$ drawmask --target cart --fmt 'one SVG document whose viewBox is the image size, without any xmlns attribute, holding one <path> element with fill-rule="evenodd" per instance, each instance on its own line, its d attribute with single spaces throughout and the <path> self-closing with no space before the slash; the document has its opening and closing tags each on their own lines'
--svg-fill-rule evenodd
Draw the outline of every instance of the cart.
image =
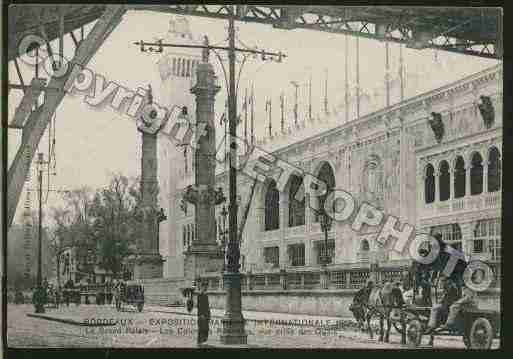
<svg viewBox="0 0 513 359">
<path fill-rule="evenodd" d="M 142 285 L 135 283 L 119 283 L 115 291 L 115 302 L 117 311 L 124 311 L 124 305 L 127 304 L 136 307 L 139 312 L 142 312 L 144 305 L 144 288 Z"/>
<path fill-rule="evenodd" d="M 491 310 L 485 310 L 476 308 L 472 308 L 461 311 L 458 317 L 453 330 L 436 330 L 429 335 L 446 336 L 461 336 L 466 347 L 470 349 L 490 349 L 493 339 L 499 337 L 500 333 L 500 315 L 497 311 Z M 431 309 L 430 307 L 413 307 L 404 309 L 408 318 L 407 321 L 406 338 L 409 346 L 415 348 L 419 346 L 426 329 Z"/>
<path fill-rule="evenodd" d="M 432 338 L 435 336 L 461 336 L 466 347 L 472 349 L 490 349 L 493 339 L 500 337 L 500 312 L 493 310 L 486 310 L 475 307 L 471 307 L 462 310 L 459 314 L 452 330 L 442 330 L 438 329 L 429 334 Z M 416 279 L 423 277 L 418 275 L 421 272 L 431 278 L 431 285 L 427 287 L 429 294 L 428 300 L 423 303 L 424 305 L 413 304 L 405 306 L 401 310 L 406 322 L 406 339 L 409 346 L 414 348 L 420 346 L 423 334 L 425 336 L 432 305 L 431 290 L 434 286 L 434 296 L 438 298 L 438 280 L 441 269 L 445 267 L 446 262 L 449 258 L 440 256 L 438 260 L 429 265 L 420 265 L 413 263 L 410 269 L 410 283 L 413 287 L 414 291 L 414 299 L 419 286 Z M 461 287 L 463 284 L 462 275 L 468 263 L 464 261 L 460 261 L 457 265 L 458 270 L 453 272 L 452 278 Z M 440 246 L 440 253 L 443 253 L 443 249 L 447 244 L 437 238 Z M 401 328 L 394 324 L 395 328 L 401 333 Z M 447 318 L 447 314 L 442 319 L 444 323 Z"/>
</svg>

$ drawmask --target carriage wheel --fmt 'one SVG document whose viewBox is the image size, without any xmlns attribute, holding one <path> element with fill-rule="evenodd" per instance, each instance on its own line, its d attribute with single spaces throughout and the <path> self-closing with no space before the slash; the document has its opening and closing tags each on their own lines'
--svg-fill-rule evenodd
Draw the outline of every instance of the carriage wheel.
<svg viewBox="0 0 513 359">
<path fill-rule="evenodd" d="M 409 347 L 414 348 L 418 347 L 420 345 L 422 337 L 423 331 L 423 327 L 420 321 L 416 319 L 414 319 L 410 321 L 409 320 L 406 331 L 407 343 Z"/>
<path fill-rule="evenodd" d="M 139 303 L 137 304 L 137 308 L 139 312 L 142 312 L 144 304 L 145 303 L 140 302 L 142 303 Z"/>
<path fill-rule="evenodd" d="M 490 349 L 492 343 L 493 337 L 493 329 L 491 324 L 489 320 L 483 317 L 475 319 L 472 324 L 469 337 L 470 341 L 470 348 L 475 349 Z"/>
</svg>

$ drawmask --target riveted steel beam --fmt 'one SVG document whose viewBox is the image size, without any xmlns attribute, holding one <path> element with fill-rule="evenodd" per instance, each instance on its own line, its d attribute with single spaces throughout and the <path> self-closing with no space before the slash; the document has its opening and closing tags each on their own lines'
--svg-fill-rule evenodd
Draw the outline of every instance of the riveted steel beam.
<svg viewBox="0 0 513 359">
<path fill-rule="evenodd" d="M 31 162 L 40 141 L 52 116 L 65 95 L 65 91 L 45 91 L 44 103 L 29 115 L 28 119 L 24 125 L 21 144 L 17 152 L 14 160 L 8 172 L 7 181 L 7 216 L 7 223 L 9 228 L 11 226 L 18 203 Z M 124 5 L 110 5 L 105 8 L 105 11 L 76 51 L 71 63 L 84 66 L 88 63 L 107 37 L 115 28 L 119 24 L 126 9 Z M 55 89 L 64 89 L 64 85 L 69 81 L 73 81 L 79 72 L 71 72 L 73 66 L 70 65 L 67 73 L 61 77 L 52 77 L 49 82 L 48 87 Z"/>
</svg>

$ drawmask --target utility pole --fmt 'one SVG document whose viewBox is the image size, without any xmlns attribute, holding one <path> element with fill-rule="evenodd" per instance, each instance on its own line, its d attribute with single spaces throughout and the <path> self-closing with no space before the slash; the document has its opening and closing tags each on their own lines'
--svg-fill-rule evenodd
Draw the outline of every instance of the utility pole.
<svg viewBox="0 0 513 359">
<path fill-rule="evenodd" d="M 346 123 L 348 122 L 349 118 L 349 89 L 348 68 L 348 36 L 346 33 L 345 38 L 345 117 Z"/>
<path fill-rule="evenodd" d="M 309 97 L 309 121 L 312 121 L 312 74 L 310 73 L 308 85 Z"/>
<path fill-rule="evenodd" d="M 328 69 L 326 69 L 325 71 L 326 77 L 325 75 L 324 93 L 324 111 L 327 116 L 329 114 L 328 107 Z"/>
<path fill-rule="evenodd" d="M 385 33 L 385 77 L 386 99 L 386 107 L 390 107 L 390 73 L 389 54 L 389 50 L 388 31 L 388 27 Z"/>
<path fill-rule="evenodd" d="M 359 38 L 360 37 L 356 36 L 356 90 L 357 110 L 357 119 L 361 118 L 360 117 L 360 88 L 359 67 Z"/>
<path fill-rule="evenodd" d="M 37 167 L 38 171 L 38 196 L 39 202 L 38 225 L 38 256 L 36 285 L 35 298 L 34 302 L 35 306 L 35 313 L 45 313 L 44 304 L 44 293 L 45 289 L 42 284 L 42 217 L 43 213 L 42 208 L 42 195 L 43 167 L 46 162 L 44 160 L 43 153 L 38 153 Z"/>
<path fill-rule="evenodd" d="M 298 92 L 299 84 L 295 81 L 291 81 L 291 83 L 295 88 L 295 95 L 294 114 L 294 119 L 295 127 L 297 128 L 299 127 L 298 122 Z"/>
<path fill-rule="evenodd" d="M 281 133 L 284 134 L 285 132 L 284 114 L 284 96 L 283 91 L 280 96 L 280 100 L 281 118 Z"/>
<path fill-rule="evenodd" d="M 269 135 L 271 139 L 272 137 L 272 106 L 271 99 L 270 99 L 266 101 L 266 105 L 265 107 L 267 113 L 268 111 L 268 123 Z"/>
<path fill-rule="evenodd" d="M 402 102 L 404 99 L 404 67 L 403 50 L 403 46 L 401 43 L 399 46 L 400 51 L 399 58 L 399 68 L 400 88 L 400 96 Z"/>
<path fill-rule="evenodd" d="M 254 100 L 255 102 L 254 95 L 254 84 L 252 83 L 251 102 L 251 143 L 253 147 L 254 145 L 255 140 L 254 131 Z"/>
<path fill-rule="evenodd" d="M 212 46 L 208 45 L 208 38 L 204 45 L 163 44 L 161 40 L 155 43 L 136 42 L 135 44 L 141 46 L 141 51 L 162 52 L 164 47 L 199 48 L 207 50 L 217 50 L 228 51 L 229 66 L 228 77 L 228 120 L 230 148 L 229 153 L 229 204 L 228 208 L 229 214 L 229 234 L 226 257 L 226 269 L 223 274 L 223 280 L 226 291 L 226 311 L 222 323 L 222 333 L 219 338 L 223 344 L 247 344 L 247 335 L 245 331 L 245 321 L 242 315 L 241 302 L 241 276 L 239 271 L 240 265 L 240 254 L 237 221 L 238 206 L 237 201 L 237 144 L 236 139 L 237 117 L 237 81 L 235 75 L 235 58 L 236 52 L 253 54 L 262 56 L 262 60 L 269 58 L 277 58 L 279 63 L 286 55 L 280 53 L 273 53 L 262 50 L 235 48 L 235 19 L 236 15 L 235 6 L 229 6 L 228 47 Z M 218 58 L 225 73 L 223 62 L 217 52 L 213 51 Z M 147 50 L 144 46 L 150 46 Z M 195 195 L 193 190 L 190 194 Z M 206 57 L 208 58 L 208 51 Z"/>
<path fill-rule="evenodd" d="M 248 137 L 247 139 L 247 127 L 248 111 L 247 107 L 248 103 L 247 104 L 248 99 L 247 94 L 247 88 L 246 86 L 244 99 L 244 103 L 243 107 L 245 112 L 244 123 L 244 139 L 247 144 Z"/>
</svg>

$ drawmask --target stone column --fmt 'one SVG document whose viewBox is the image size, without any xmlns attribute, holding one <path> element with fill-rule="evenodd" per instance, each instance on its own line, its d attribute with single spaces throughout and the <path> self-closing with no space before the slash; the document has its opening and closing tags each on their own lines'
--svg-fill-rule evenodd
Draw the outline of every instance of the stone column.
<svg viewBox="0 0 513 359">
<path fill-rule="evenodd" d="M 163 260 L 159 252 L 158 242 L 159 220 L 158 202 L 157 151 L 157 135 L 164 120 L 158 118 L 152 99 L 151 86 L 147 92 L 146 102 L 137 122 L 138 130 L 142 136 L 141 179 L 140 183 L 141 199 L 140 223 L 142 230 L 141 236 L 137 241 L 137 254 L 134 264 L 134 279 L 162 278 L 162 267 Z"/>
<path fill-rule="evenodd" d="M 482 193 L 484 193 L 488 192 L 488 171 L 489 161 L 488 159 L 484 159 L 483 162 L 483 189 Z"/>
<path fill-rule="evenodd" d="M 215 96 L 220 88 L 215 83 L 215 76 L 213 67 L 209 62 L 197 64 L 196 73 L 197 82 L 191 91 L 196 97 L 195 135 L 191 139 L 193 146 L 188 148 L 194 151 L 195 165 L 195 184 L 187 188 L 184 194 L 184 199 L 194 205 L 195 211 L 195 228 L 196 238 L 192 243 L 185 257 L 185 280 L 190 283 L 206 272 L 221 272 L 224 260 L 221 248 L 217 244 L 215 235 L 216 231 L 215 224 L 215 206 L 223 202 L 224 198 L 220 189 L 215 190 L 215 170 L 216 164 L 215 155 L 216 151 L 215 142 L 215 114 L 214 110 Z"/>
<path fill-rule="evenodd" d="M 440 185 L 439 178 L 440 178 L 438 169 L 435 169 L 434 173 L 435 191 L 435 199 L 434 201 L 435 203 L 440 201 L 439 194 L 440 196 Z"/>
<path fill-rule="evenodd" d="M 467 164 L 465 170 L 465 182 L 466 180 L 465 189 L 465 197 L 470 196 L 471 192 L 471 178 L 470 174 L 471 164 Z"/>
<path fill-rule="evenodd" d="M 449 169 L 449 201 L 453 199 L 454 195 L 454 170 L 451 166 Z"/>
</svg>

